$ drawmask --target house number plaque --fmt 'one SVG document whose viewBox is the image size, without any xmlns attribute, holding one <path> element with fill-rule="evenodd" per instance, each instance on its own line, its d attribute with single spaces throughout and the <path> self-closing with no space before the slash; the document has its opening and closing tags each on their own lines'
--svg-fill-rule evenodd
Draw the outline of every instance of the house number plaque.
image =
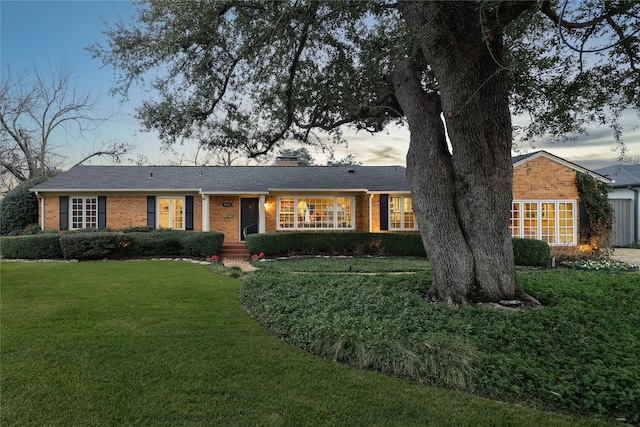
<svg viewBox="0 0 640 427">
<path fill-rule="evenodd" d="M 232 207 L 233 205 L 233 203 L 231 202 L 223 202 L 222 205 L 224 207 Z"/>
</svg>

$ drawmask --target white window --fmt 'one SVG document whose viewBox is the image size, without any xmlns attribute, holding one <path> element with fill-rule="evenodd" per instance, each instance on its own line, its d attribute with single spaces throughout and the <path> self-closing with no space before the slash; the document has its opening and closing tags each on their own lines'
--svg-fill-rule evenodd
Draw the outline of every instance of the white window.
<svg viewBox="0 0 640 427">
<path fill-rule="evenodd" d="M 158 219 L 157 223 L 159 228 L 180 229 L 184 229 L 184 197 L 158 197 L 158 208 L 157 212 Z"/>
<path fill-rule="evenodd" d="M 71 229 L 98 228 L 98 197 L 71 197 Z"/>
<path fill-rule="evenodd" d="M 389 230 L 416 230 L 417 228 L 412 207 L 412 197 L 393 196 L 389 196 Z"/>
<path fill-rule="evenodd" d="M 282 230 L 295 229 L 354 229 L 354 197 L 314 196 L 312 197 L 278 197 L 278 229 Z"/>
<path fill-rule="evenodd" d="M 575 245 L 577 240 L 576 219 L 576 201 L 551 201 L 545 200 L 543 201 L 512 201 L 510 225 L 511 231 L 513 237 L 531 238 L 545 241 L 551 245 Z"/>
</svg>

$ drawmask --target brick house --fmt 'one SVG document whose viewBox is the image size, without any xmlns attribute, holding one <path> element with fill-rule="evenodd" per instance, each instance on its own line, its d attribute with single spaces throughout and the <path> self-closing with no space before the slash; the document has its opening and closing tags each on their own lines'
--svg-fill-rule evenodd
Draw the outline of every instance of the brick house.
<svg viewBox="0 0 640 427">
<path fill-rule="evenodd" d="M 318 166 L 306 167 L 258 166 L 202 167 L 180 166 L 78 166 L 32 188 L 39 200 L 39 219 L 42 230 L 70 230 L 88 228 L 124 229 L 134 227 L 168 228 L 198 231 L 218 231 L 225 234 L 225 243 L 241 242 L 249 233 L 308 231 L 418 232 L 412 209 L 411 196 L 404 166 Z M 579 239 L 579 198 L 575 182 L 576 172 L 588 173 L 608 182 L 606 178 L 545 152 L 542 151 L 514 158 L 513 210 L 510 218 L 513 236 L 543 239 L 553 245 L 576 245 Z"/>
</svg>

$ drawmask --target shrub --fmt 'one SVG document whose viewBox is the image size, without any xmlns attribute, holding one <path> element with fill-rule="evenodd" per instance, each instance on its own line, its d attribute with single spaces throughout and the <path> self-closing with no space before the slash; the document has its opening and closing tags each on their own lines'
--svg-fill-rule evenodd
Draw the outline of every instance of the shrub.
<svg viewBox="0 0 640 427">
<path fill-rule="evenodd" d="M 208 232 L 196 233 L 186 232 L 181 236 L 180 240 L 182 247 L 182 254 L 191 257 L 205 257 L 220 254 L 225 234 L 217 232 Z"/>
<path fill-rule="evenodd" d="M 126 257 L 178 256 L 199 257 L 205 257 L 220 254 L 224 237 L 223 233 L 215 232 L 190 232 L 174 230 L 149 230 L 145 231 L 138 231 L 126 234 L 131 237 L 131 245 L 126 248 Z"/>
<path fill-rule="evenodd" d="M 426 257 L 426 253 L 424 247 L 421 235 L 420 234 L 398 233 L 377 233 L 373 235 L 372 242 L 373 249 L 381 252 L 382 253 L 387 252 L 390 254 L 401 256 L 411 256 Z"/>
<path fill-rule="evenodd" d="M 252 234 L 247 237 L 247 248 L 251 254 L 263 252 L 267 256 L 284 256 L 296 253 L 318 254 L 322 253 L 339 254 L 353 254 L 360 255 L 364 253 L 369 253 L 377 255 L 416 256 L 426 256 L 422 240 L 420 234 L 384 233 L 356 233 L 322 232 L 315 233 L 303 232 Z M 539 240 L 513 238 L 514 257 L 516 265 L 527 266 L 547 266 L 550 258 L 550 248 L 547 243 Z"/>
<path fill-rule="evenodd" d="M 523 266 L 547 266 L 549 263 L 551 250 L 549 245 L 544 241 L 532 239 L 513 238 L 513 247 L 515 262 L 516 265 Z"/>
<path fill-rule="evenodd" d="M 345 232 L 288 232 L 286 233 L 276 233 L 254 234 L 247 236 L 247 248 L 250 253 L 263 253 L 268 256 L 284 256 L 293 253 L 361 254 L 368 253 L 379 255 L 388 254 L 402 256 L 426 256 L 420 235 L 415 234 Z"/>
<path fill-rule="evenodd" d="M 186 232 L 172 230 L 156 230 L 147 232 L 136 232 L 127 234 L 131 240 L 131 245 L 127 249 L 126 253 L 128 257 L 170 256 L 181 256 L 182 252 L 181 235 Z"/>
<path fill-rule="evenodd" d="M 60 244 L 60 234 L 43 233 L 41 234 L 10 237 L 0 237 L 0 255 L 5 258 L 18 259 L 59 259 L 63 258 L 63 253 Z"/>
<path fill-rule="evenodd" d="M 5 197 L 0 202 L 0 235 L 6 235 L 15 234 L 26 228 L 30 224 L 37 223 L 38 219 L 38 203 L 35 194 L 29 191 L 34 186 L 47 180 L 49 177 L 41 177 L 35 179 L 23 182 L 15 188 L 6 193 Z"/>
<path fill-rule="evenodd" d="M 118 232 L 95 232 L 93 233 L 82 233 L 64 234 L 60 236 L 60 245 L 64 258 L 69 259 L 78 259 L 82 260 L 91 259 L 100 259 L 106 257 L 119 257 L 124 255 L 126 247 L 131 245 L 131 239 L 128 235 Z"/>
</svg>

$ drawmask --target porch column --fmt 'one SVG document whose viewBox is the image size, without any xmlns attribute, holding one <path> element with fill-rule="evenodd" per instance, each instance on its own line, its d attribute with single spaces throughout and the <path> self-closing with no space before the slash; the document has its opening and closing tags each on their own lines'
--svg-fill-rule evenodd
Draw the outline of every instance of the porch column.
<svg viewBox="0 0 640 427">
<path fill-rule="evenodd" d="M 210 220 L 209 215 L 210 217 L 209 195 L 203 194 L 202 197 L 202 232 L 206 232 L 210 231 Z"/>
<path fill-rule="evenodd" d="M 265 195 L 260 195 L 259 198 L 259 205 L 258 226 L 258 233 L 265 233 L 266 231 L 265 210 L 265 206 L 266 200 Z"/>
</svg>

